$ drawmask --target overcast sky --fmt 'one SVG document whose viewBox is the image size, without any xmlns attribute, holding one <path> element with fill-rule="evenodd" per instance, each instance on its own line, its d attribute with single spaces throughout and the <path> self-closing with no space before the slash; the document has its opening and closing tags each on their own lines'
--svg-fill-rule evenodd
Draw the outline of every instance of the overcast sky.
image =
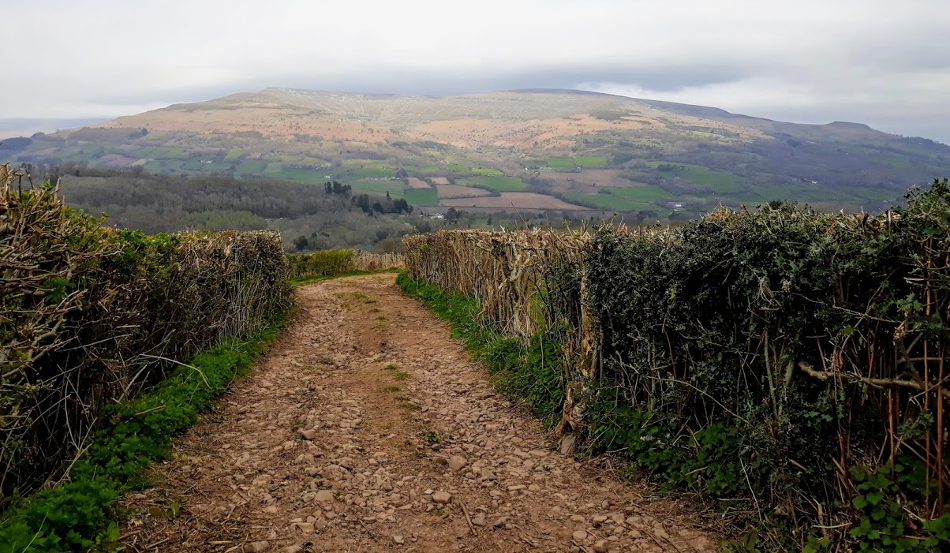
<svg viewBox="0 0 950 553">
<path fill-rule="evenodd" d="M 950 144 L 950 0 L 497 0 L 459 1 L 385 0 L 187 0 L 1 0 L 6 40 L 2 50 L 8 80 L 0 90 L 0 118 L 110 118 L 179 103 L 278 86 L 353 92 L 456 94 L 523 88 L 576 88 L 646 98 L 719 107 L 734 112 L 797 122 L 820 123 L 842 120 L 861 122 L 887 132 L 926 137 Z"/>
</svg>

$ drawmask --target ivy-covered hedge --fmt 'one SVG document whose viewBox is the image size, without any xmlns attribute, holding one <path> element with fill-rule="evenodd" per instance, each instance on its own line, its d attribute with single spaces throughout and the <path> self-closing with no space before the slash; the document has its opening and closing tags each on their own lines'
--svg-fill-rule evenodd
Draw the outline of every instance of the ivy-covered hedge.
<svg viewBox="0 0 950 553">
<path fill-rule="evenodd" d="M 408 274 L 480 298 L 480 290 L 507 290 L 511 282 L 521 282 L 516 314 L 497 316 L 494 298 L 480 310 L 497 328 L 517 330 L 529 318 L 565 341 L 562 371 L 563 430 L 579 429 L 594 450 L 626 451 L 633 466 L 649 471 L 663 487 L 694 489 L 722 501 L 723 509 L 764 523 L 761 531 L 772 547 L 820 549 L 849 542 L 864 550 L 935 550 L 950 545 L 947 448 L 948 350 L 950 343 L 950 184 L 944 181 L 908 194 L 907 207 L 880 215 L 826 215 L 779 201 L 752 211 L 719 211 L 681 227 L 635 232 L 609 226 L 567 243 L 583 245 L 581 260 L 555 252 L 540 254 L 534 234 L 406 238 Z M 488 255 L 498 260 L 470 268 L 463 261 Z M 531 334 L 513 332 L 525 345 Z"/>
<path fill-rule="evenodd" d="M 112 230 L 102 220 L 65 208 L 54 186 L 33 187 L 5 166 L 0 166 L 0 375 L 0 510 L 45 482 L 58 480 L 66 463 L 76 455 L 109 404 L 135 397 L 140 391 L 160 381 L 181 362 L 229 337 L 240 337 L 256 331 L 288 307 L 290 287 L 286 284 L 286 267 L 279 235 L 267 232 L 190 233 L 147 236 L 140 232 Z"/>
</svg>

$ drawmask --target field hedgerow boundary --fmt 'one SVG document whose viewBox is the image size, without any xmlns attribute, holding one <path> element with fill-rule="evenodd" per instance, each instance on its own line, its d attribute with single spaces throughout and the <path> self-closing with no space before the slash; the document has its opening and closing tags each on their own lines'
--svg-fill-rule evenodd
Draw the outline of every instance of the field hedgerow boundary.
<svg viewBox="0 0 950 553">
<path fill-rule="evenodd" d="M 137 231 L 119 231 L 106 226 L 103 220 L 66 208 L 53 185 L 33 187 L 26 177 L 0 165 L 0 398 L 0 488 L 5 525 L 33 491 L 59 489 L 61 480 L 78 477 L 76 472 L 90 453 L 92 433 L 113 415 L 111 409 L 162 381 L 197 353 L 232 339 L 253 336 L 287 311 L 291 299 L 281 242 L 277 233 L 187 233 L 149 236 Z"/>
<path fill-rule="evenodd" d="M 325 250 L 307 254 L 288 254 L 286 257 L 288 265 L 288 275 L 290 279 L 300 282 L 327 277 L 351 274 L 366 274 L 379 271 L 404 268 L 405 263 L 402 255 L 397 253 L 373 253 L 347 249 L 339 250 Z"/>
<path fill-rule="evenodd" d="M 538 386 L 561 404 L 562 446 L 568 451 L 579 436 L 591 451 L 625 451 L 632 467 L 649 472 L 662 488 L 694 490 L 718 501 L 723 511 L 751 529 L 744 548 L 835 550 L 847 543 L 864 550 L 935 551 L 950 544 L 950 516 L 948 512 L 947 411 L 950 346 L 950 185 L 945 180 L 908 193 L 907 206 L 881 215 L 827 215 L 778 201 L 755 210 L 722 210 L 680 227 L 638 232 L 607 226 L 592 233 L 565 234 L 547 230 L 513 232 L 443 232 L 405 237 L 407 282 L 468 296 L 477 306 L 466 311 L 499 334 L 521 344 L 509 350 L 526 358 L 539 334 L 557 341 L 561 364 L 557 387 Z"/>
</svg>

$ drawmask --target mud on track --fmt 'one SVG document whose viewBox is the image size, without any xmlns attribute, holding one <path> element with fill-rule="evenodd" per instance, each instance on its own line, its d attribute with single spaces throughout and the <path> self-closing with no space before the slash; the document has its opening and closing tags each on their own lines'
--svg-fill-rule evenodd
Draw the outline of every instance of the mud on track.
<svg viewBox="0 0 950 553">
<path fill-rule="evenodd" d="M 700 518 L 674 502 L 649 498 L 649 489 L 623 484 L 591 460 L 579 461 L 555 452 L 556 437 L 518 406 L 492 391 L 486 370 L 471 359 L 440 320 L 397 288 L 392 273 L 325 281 L 298 290 L 299 313 L 296 321 L 254 370 L 219 401 L 219 407 L 176 442 L 173 459 L 154 468 L 151 475 L 156 487 L 122 499 L 132 517 L 122 525 L 123 544 L 130 551 L 243 551 L 566 552 L 623 551 L 670 552 L 716 551 L 719 537 L 697 526 Z"/>
</svg>

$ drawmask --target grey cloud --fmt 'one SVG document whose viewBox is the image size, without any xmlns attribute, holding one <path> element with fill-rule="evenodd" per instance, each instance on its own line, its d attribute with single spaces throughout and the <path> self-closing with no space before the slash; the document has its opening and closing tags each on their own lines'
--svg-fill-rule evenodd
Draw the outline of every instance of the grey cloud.
<svg viewBox="0 0 950 553">
<path fill-rule="evenodd" d="M 943 0 L 797 0 L 793 3 L 746 0 L 671 0 L 664 2 L 633 0 L 488 0 L 462 6 L 422 0 L 335 3 L 288 0 L 266 3 L 254 0 L 171 0 L 147 6 L 121 0 L 91 0 L 81 3 L 33 0 L 4 7 L 10 21 L 43 21 L 45 27 L 59 29 L 41 41 L 17 41 L 7 49 L 26 85 L 0 88 L 0 118 L 116 116 L 159 105 L 203 100 L 273 86 L 380 93 L 457 94 L 524 88 L 603 88 L 656 99 L 710 105 L 746 114 L 806 121 L 852 119 L 905 135 L 918 134 L 948 142 L 950 134 L 939 122 L 950 120 L 945 93 L 950 89 L 950 59 L 946 46 L 950 30 L 950 13 Z"/>
</svg>

